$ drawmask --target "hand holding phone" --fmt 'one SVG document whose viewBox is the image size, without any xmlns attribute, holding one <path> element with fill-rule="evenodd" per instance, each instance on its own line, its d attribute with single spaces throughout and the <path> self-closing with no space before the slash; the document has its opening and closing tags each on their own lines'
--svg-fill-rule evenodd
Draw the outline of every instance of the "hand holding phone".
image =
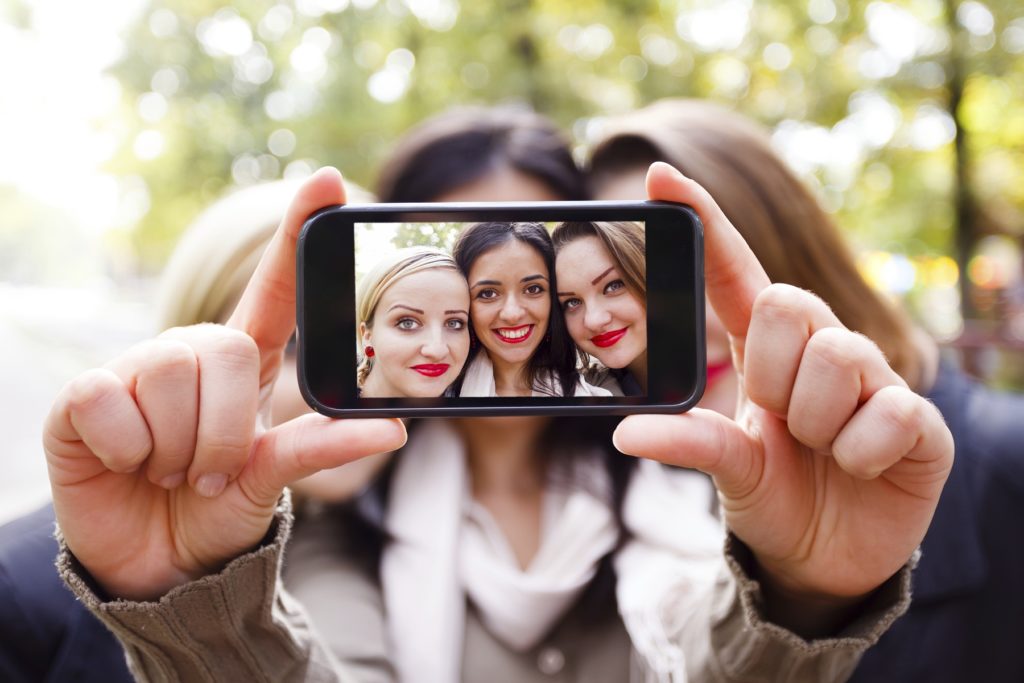
<svg viewBox="0 0 1024 683">
<path fill-rule="evenodd" d="M 689 204 L 699 213 L 706 229 L 706 280 L 709 300 L 730 334 L 734 361 L 742 379 L 736 419 L 699 408 L 678 416 L 639 415 L 626 418 L 616 430 L 615 443 L 621 451 L 712 474 L 728 528 L 753 551 L 771 619 L 809 638 L 832 634 L 845 625 L 864 598 L 905 565 L 926 532 L 954 458 L 952 438 L 935 406 L 913 392 L 889 366 L 880 350 L 868 339 L 845 328 L 826 305 L 811 292 L 771 283 L 753 252 L 704 188 L 666 164 L 656 163 L 646 176 L 649 197 Z"/>
<path fill-rule="evenodd" d="M 370 454 L 396 449 L 405 441 L 403 425 L 393 420 L 340 421 L 309 414 L 272 428 L 268 422 L 270 390 L 279 372 L 283 351 L 294 330 L 294 257 L 296 240 L 304 219 L 318 208 L 346 200 L 339 173 L 325 168 L 303 183 L 228 324 L 173 329 L 126 352 L 104 367 L 73 378 L 56 399 L 45 424 L 43 437 L 57 520 L 70 551 L 111 598 L 152 599 L 181 584 L 212 572 L 257 545 L 266 535 L 285 486 L 298 479 Z"/>
<path fill-rule="evenodd" d="M 679 412 L 693 406 L 702 394 L 705 372 L 701 225 L 689 208 L 662 202 L 556 202 L 552 203 L 386 205 L 334 207 L 312 216 L 302 231 L 297 256 L 300 387 L 311 407 L 335 417 L 390 416 Z"/>
</svg>

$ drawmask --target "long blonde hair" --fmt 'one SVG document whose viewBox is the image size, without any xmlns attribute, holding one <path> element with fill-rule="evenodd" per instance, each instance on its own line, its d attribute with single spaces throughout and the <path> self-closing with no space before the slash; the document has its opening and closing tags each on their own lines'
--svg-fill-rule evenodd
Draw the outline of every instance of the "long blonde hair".
<svg viewBox="0 0 1024 683">
<path fill-rule="evenodd" d="M 211 204 L 191 223 L 176 246 L 161 276 L 157 307 L 158 330 L 207 322 L 224 322 L 232 312 L 300 184 L 301 180 L 277 180 L 247 187 L 228 194 Z M 350 203 L 373 202 L 373 196 L 353 183 L 346 181 L 346 193 Z"/>
<path fill-rule="evenodd" d="M 357 360 L 357 385 L 362 387 L 372 368 L 373 360 L 366 355 L 359 330 L 363 323 L 368 328 L 372 327 L 378 303 L 387 289 L 401 279 L 424 270 L 439 268 L 447 268 L 461 274 L 457 264 L 452 256 L 440 249 L 429 247 L 410 247 L 397 250 L 377 262 L 361 279 L 357 287 L 356 298 L 356 308 L 357 322 L 356 330 L 358 355 Z"/>
<path fill-rule="evenodd" d="M 699 100 L 667 99 L 610 121 L 593 148 L 590 163 L 592 183 L 599 188 L 624 172 L 632 172 L 658 160 L 668 162 L 706 188 L 751 247 L 773 282 L 783 282 L 812 291 L 832 307 L 838 318 L 850 329 L 863 333 L 878 344 L 896 371 L 914 387 L 923 382 L 924 362 L 914 340 L 914 329 L 905 314 L 868 285 L 858 272 L 853 257 L 832 219 L 772 148 L 768 134 L 751 120 L 720 106 Z"/>
</svg>

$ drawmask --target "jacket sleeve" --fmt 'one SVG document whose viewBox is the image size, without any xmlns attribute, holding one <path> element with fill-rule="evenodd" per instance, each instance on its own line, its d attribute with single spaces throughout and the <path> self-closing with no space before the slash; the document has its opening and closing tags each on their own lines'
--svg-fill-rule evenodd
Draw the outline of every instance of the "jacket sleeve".
<svg viewBox="0 0 1024 683">
<path fill-rule="evenodd" d="M 902 569 L 879 588 L 864 605 L 858 617 L 833 637 L 809 641 L 765 619 L 761 586 L 750 575 L 753 561 L 750 550 L 730 534 L 726 540 L 725 559 L 711 590 L 696 602 L 692 597 L 667 595 L 663 603 L 662 618 L 669 639 L 684 655 L 688 683 L 718 683 L 748 681 L 770 681 L 778 683 L 846 681 L 865 652 L 910 605 L 910 573 L 917 560 L 917 553 Z M 640 662 L 641 680 L 657 680 Z"/>
<path fill-rule="evenodd" d="M 315 683 L 357 680 L 327 651 L 302 608 L 281 585 L 280 576 L 283 549 L 292 528 L 291 506 L 287 498 L 283 498 L 265 542 L 256 550 L 233 560 L 220 572 L 178 587 L 152 603 L 104 599 L 89 575 L 70 552 L 59 533 L 58 571 L 77 597 L 116 635 L 125 649 L 131 671 L 140 681 L 250 681 Z"/>
</svg>

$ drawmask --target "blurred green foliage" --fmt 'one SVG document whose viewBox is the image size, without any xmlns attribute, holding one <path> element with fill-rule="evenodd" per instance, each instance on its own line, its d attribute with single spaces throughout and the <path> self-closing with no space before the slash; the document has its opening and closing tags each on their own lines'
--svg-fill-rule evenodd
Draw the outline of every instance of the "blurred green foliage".
<svg viewBox="0 0 1024 683">
<path fill-rule="evenodd" d="M 859 245 L 914 254 L 951 253 L 955 172 L 948 81 L 957 69 L 964 73 L 964 97 L 959 114 L 966 133 L 970 189 L 977 202 L 977 230 L 1021 233 L 1024 208 L 1024 14 L 1017 0 L 944 4 L 941 0 L 860 3 L 843 0 L 631 0 L 613 3 L 588 0 L 508 0 L 498 3 L 461 3 L 456 0 L 301 0 L 279 3 L 244 0 L 227 5 L 211 0 L 153 0 L 128 36 L 124 57 L 115 69 L 131 124 L 112 170 L 145 179 L 152 207 L 135 230 L 134 243 L 146 271 L 160 267 L 183 225 L 227 187 L 333 163 L 360 184 L 373 186 L 375 168 L 400 133 L 423 118 L 458 103 L 523 101 L 555 119 L 582 145 L 592 121 L 667 96 L 700 96 L 728 102 L 778 131 L 796 131 L 793 158 Z M 801 159 L 800 134 L 811 141 L 821 131 L 837 141 L 835 159 Z"/>
<path fill-rule="evenodd" d="M 969 188 L 976 201 L 976 231 L 1020 234 L 1024 225 L 1024 12 L 1018 0 L 948 3 L 937 0 L 862 3 L 845 0 L 630 0 L 612 3 L 589 0 L 506 0 L 493 4 L 450 0 L 298 0 L 276 4 L 255 0 L 153 0 L 127 37 L 125 56 L 115 68 L 132 127 L 110 169 L 143 178 L 150 191 L 150 208 L 133 237 L 144 271 L 158 269 L 187 221 L 228 187 L 333 164 L 358 183 L 372 187 L 375 167 L 404 129 L 427 116 L 459 103 L 526 102 L 564 126 L 583 149 L 589 127 L 601 118 L 668 96 L 706 97 L 725 102 L 775 128 L 778 142 L 860 246 L 917 254 L 952 253 L 956 172 L 949 79 L 963 74 L 962 120 Z"/>
</svg>

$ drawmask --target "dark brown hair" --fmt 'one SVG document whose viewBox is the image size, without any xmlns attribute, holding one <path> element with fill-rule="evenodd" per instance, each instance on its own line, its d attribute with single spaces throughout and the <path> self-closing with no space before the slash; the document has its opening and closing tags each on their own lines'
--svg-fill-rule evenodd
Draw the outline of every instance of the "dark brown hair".
<svg viewBox="0 0 1024 683">
<path fill-rule="evenodd" d="M 550 120 L 524 107 L 502 106 L 498 107 L 460 107 L 451 109 L 428 119 L 414 128 L 400 140 L 383 166 L 377 182 L 377 196 L 381 202 L 429 202 L 503 168 L 512 169 L 541 182 L 556 195 L 566 200 L 588 199 L 585 178 L 575 163 L 567 140 Z"/>
</svg>

